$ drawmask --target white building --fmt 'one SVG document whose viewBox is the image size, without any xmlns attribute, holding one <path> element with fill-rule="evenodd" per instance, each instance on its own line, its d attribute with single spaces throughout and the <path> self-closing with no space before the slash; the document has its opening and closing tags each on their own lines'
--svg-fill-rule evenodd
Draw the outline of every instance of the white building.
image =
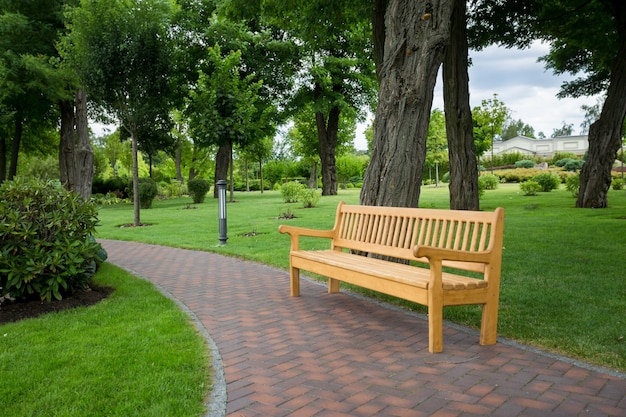
<svg viewBox="0 0 626 417">
<path fill-rule="evenodd" d="M 498 141 L 494 143 L 493 150 L 494 155 L 505 153 L 518 152 L 525 155 L 550 158 L 557 152 L 571 153 L 582 156 L 588 150 L 588 135 L 579 135 L 577 136 L 560 136 L 552 138 L 540 139 L 535 139 L 522 136 L 518 136 L 505 141 Z M 491 149 L 484 154 L 491 155 Z"/>
</svg>

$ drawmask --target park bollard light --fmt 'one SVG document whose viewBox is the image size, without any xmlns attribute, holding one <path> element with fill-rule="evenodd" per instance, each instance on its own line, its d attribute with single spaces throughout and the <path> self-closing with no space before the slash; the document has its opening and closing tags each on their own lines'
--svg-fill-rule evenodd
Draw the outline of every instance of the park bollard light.
<svg viewBox="0 0 626 417">
<path fill-rule="evenodd" d="M 219 230 L 219 240 L 221 245 L 226 244 L 227 239 L 227 222 L 226 199 L 226 188 L 227 182 L 224 180 L 217 180 L 218 194 L 218 208 Z"/>
</svg>

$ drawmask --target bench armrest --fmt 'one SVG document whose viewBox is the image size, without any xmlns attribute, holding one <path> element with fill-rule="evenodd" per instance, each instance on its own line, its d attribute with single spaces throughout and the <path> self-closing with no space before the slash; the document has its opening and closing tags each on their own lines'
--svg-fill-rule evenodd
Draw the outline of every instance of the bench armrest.
<svg viewBox="0 0 626 417">
<path fill-rule="evenodd" d="M 308 237 L 327 238 L 333 238 L 335 235 L 335 229 L 325 230 L 319 230 L 287 225 L 280 225 L 278 229 L 279 233 L 284 234 L 289 234 L 291 239 L 291 251 L 299 250 L 299 237 L 302 236 Z"/>
<path fill-rule="evenodd" d="M 492 255 L 491 251 L 471 252 L 439 248 L 430 246 L 424 246 L 418 245 L 414 247 L 413 252 L 416 257 L 421 258 L 425 257 L 432 261 L 454 261 L 480 263 L 489 263 L 491 259 Z"/>
</svg>

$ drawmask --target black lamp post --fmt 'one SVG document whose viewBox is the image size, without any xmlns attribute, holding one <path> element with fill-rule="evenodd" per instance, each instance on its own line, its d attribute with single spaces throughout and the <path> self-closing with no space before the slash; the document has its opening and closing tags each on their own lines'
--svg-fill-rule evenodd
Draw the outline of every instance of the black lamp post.
<svg viewBox="0 0 626 417">
<path fill-rule="evenodd" d="M 226 188 L 227 182 L 224 180 L 217 180 L 218 194 L 218 208 L 219 230 L 219 240 L 221 244 L 226 244 L 227 239 L 227 222 L 226 199 Z"/>
</svg>

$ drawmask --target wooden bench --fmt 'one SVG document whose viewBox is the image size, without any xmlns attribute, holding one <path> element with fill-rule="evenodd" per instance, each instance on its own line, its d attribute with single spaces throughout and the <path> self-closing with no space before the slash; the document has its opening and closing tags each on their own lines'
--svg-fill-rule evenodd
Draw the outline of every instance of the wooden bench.
<svg viewBox="0 0 626 417">
<path fill-rule="evenodd" d="M 504 210 L 499 208 L 492 212 L 348 205 L 340 203 L 337 209 L 334 228 L 327 230 L 318 230 L 285 225 L 279 226 L 279 232 L 289 234 L 291 239 L 290 266 L 291 296 L 300 296 L 299 273 L 301 269 L 328 277 L 328 293 L 338 293 L 341 281 L 428 306 L 429 352 L 443 351 L 443 336 L 442 319 L 444 306 L 482 304 L 482 315 L 480 337 L 480 345 L 496 344 L 496 339 L 503 232 Z M 330 239 L 330 250 L 300 250 L 300 238 L 304 236 Z M 397 258 L 405 262 L 391 262 L 388 258 Z"/>
</svg>

